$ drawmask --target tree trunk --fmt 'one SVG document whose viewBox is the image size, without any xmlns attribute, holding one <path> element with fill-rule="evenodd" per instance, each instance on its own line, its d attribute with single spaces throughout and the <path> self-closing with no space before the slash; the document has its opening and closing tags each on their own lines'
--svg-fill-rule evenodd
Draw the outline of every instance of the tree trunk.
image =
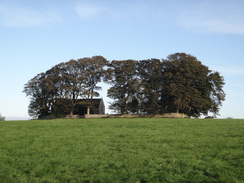
<svg viewBox="0 0 244 183">
<path fill-rule="evenodd" d="M 90 106 L 88 106 L 87 109 L 87 115 L 90 115 Z"/>
<path fill-rule="evenodd" d="M 70 116 L 73 116 L 73 111 L 70 111 Z"/>
</svg>

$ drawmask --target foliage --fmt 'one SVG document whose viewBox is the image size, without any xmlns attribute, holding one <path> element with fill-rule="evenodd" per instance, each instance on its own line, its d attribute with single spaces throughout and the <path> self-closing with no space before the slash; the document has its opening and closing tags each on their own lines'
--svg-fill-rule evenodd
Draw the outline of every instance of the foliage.
<svg viewBox="0 0 244 183">
<path fill-rule="evenodd" d="M 223 88 L 224 83 L 223 79 L 218 72 L 213 72 L 209 70 L 207 66 L 202 65 L 200 61 L 198 61 L 196 57 L 191 56 L 184 53 L 177 53 L 172 55 L 168 56 L 168 59 L 164 60 L 163 64 L 163 68 L 162 103 L 164 109 L 168 112 L 179 112 L 187 114 L 189 116 L 193 116 L 198 117 L 202 114 L 207 115 L 209 111 L 215 114 L 218 114 L 219 109 L 225 97 L 225 94 L 222 88 Z"/>
<path fill-rule="evenodd" d="M 110 74 L 106 81 L 113 86 L 109 90 L 108 88 L 108 92 L 107 96 L 115 100 L 111 103 L 110 109 L 117 111 L 118 111 L 122 114 L 128 113 L 130 111 L 136 111 L 137 106 L 134 106 L 136 98 L 135 94 L 139 93 L 138 92 L 138 82 L 136 76 L 136 62 L 133 60 L 126 60 L 122 61 L 112 61 L 109 65 L 110 70 Z"/>
<path fill-rule="evenodd" d="M 49 100 L 50 96 L 49 92 L 47 92 L 45 82 L 45 73 L 40 73 L 28 82 L 25 87 L 24 90 L 27 96 L 31 96 L 31 99 L 28 112 L 30 113 L 28 114 L 34 118 L 42 116 L 45 116 L 49 114 L 49 108 L 51 104 L 51 101 Z"/>
<path fill-rule="evenodd" d="M 26 84 L 24 88 L 24 92 L 32 99 L 29 106 L 29 113 L 31 117 L 38 118 L 42 118 L 50 115 L 54 117 L 60 117 L 66 114 L 73 114 L 75 107 L 77 104 L 78 98 L 83 98 L 87 100 L 86 104 L 88 108 L 92 106 L 91 102 L 93 97 L 99 95 L 97 91 L 102 88 L 96 85 L 101 81 L 105 73 L 104 67 L 106 66 L 107 60 L 101 56 L 95 56 L 91 58 L 84 58 L 76 60 L 71 60 L 67 62 L 58 64 L 45 72 L 37 75 Z"/>
<path fill-rule="evenodd" d="M 1 115 L 1 112 L 0 114 L 0 121 L 5 121 L 5 117 Z"/>
<path fill-rule="evenodd" d="M 225 99 L 225 94 L 223 90 L 224 80 L 220 73 L 212 71 L 193 56 L 185 53 L 175 53 L 162 60 L 156 59 L 140 60 L 142 61 L 130 60 L 113 61 L 109 62 L 101 56 L 96 56 L 89 58 L 83 58 L 59 64 L 44 73 L 40 73 L 28 82 L 24 87 L 24 91 L 31 100 L 29 107 L 29 114 L 34 117 L 41 118 L 48 116 L 56 117 L 60 117 L 66 114 L 72 115 L 75 110 L 75 107 L 79 105 L 78 98 L 86 99 L 84 103 L 87 108 L 87 114 L 89 114 L 90 109 L 93 105 L 91 100 L 99 95 L 98 91 L 102 88 L 97 84 L 104 81 L 111 85 L 106 95 L 113 100 L 108 108 L 122 114 L 148 114 L 171 113 L 184 113 L 189 116 L 198 117 L 201 115 L 207 116 L 210 111 L 214 116 L 218 115 L 220 107 Z"/>
<path fill-rule="evenodd" d="M 150 59 L 148 60 L 143 60 L 138 62 L 137 65 L 138 75 L 140 82 L 140 89 L 139 96 L 141 106 L 140 107 L 141 112 L 144 112 L 148 114 L 153 114 L 160 113 L 161 111 L 160 99 L 160 95 L 162 88 L 162 65 L 159 59 Z"/>
<path fill-rule="evenodd" d="M 105 67 L 107 66 L 108 62 L 104 57 L 100 56 L 95 56 L 91 58 L 88 58 L 78 59 L 78 61 L 80 68 L 80 72 L 82 73 L 83 77 L 83 82 L 82 80 L 83 86 L 83 93 L 85 100 L 86 98 L 88 109 L 87 114 L 91 113 L 90 112 L 90 108 L 92 107 L 92 101 L 93 97 L 98 97 L 99 95 L 98 90 L 101 90 L 101 87 L 96 85 L 103 80 L 102 79 L 106 76 L 106 71 Z"/>
<path fill-rule="evenodd" d="M 243 159 L 243 140 L 244 136 L 243 132 L 244 124 L 244 120 L 188 119 L 176 119 L 136 118 L 134 119 L 91 119 L 69 120 L 40 120 L 26 121 L 0 122 L 0 133 L 2 138 L 0 138 L 0 178 L 1 182 L 47 182 L 51 183 L 62 182 L 194 182 L 243 182 L 244 178 L 243 171 L 244 164 Z"/>
<path fill-rule="evenodd" d="M 223 90 L 224 81 L 222 76 L 218 72 L 214 72 L 210 70 L 193 56 L 183 53 L 174 53 L 176 54 L 169 55 L 167 59 L 161 61 L 157 59 L 152 59 L 137 61 L 130 60 L 124 61 L 114 61 L 110 64 L 109 77 L 110 75 L 109 83 L 112 84 L 107 96 L 115 100 L 113 101 L 109 108 L 115 110 L 122 114 L 127 113 L 144 113 L 148 114 L 167 113 L 184 113 L 190 116 L 198 117 L 201 115 L 206 115 L 210 112 L 217 116 L 220 107 L 225 98 L 225 94 Z"/>
</svg>

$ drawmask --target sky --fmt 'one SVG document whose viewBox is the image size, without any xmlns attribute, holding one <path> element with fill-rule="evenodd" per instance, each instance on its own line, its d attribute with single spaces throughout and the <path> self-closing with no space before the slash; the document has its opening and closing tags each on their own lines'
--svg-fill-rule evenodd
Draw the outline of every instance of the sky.
<svg viewBox="0 0 244 183">
<path fill-rule="evenodd" d="M 130 59 L 140 60 L 153 58 L 164 59 L 169 55 L 178 52 L 182 52 L 193 55 L 211 70 L 220 72 L 226 83 L 224 87 L 226 98 L 221 109 L 219 118 L 244 118 L 244 21 L 244 0 L 238 0 L 115 0 L 7 0 L 0 0 L 0 113 L 8 120 L 30 119 L 28 112 L 28 107 L 30 100 L 23 92 L 24 85 L 36 75 L 49 69 L 54 65 L 74 59 L 101 55 L 110 61 Z M 104 88 L 100 93 L 104 100 L 107 109 L 109 100 L 106 95 L 109 85 L 99 84 Z"/>
</svg>

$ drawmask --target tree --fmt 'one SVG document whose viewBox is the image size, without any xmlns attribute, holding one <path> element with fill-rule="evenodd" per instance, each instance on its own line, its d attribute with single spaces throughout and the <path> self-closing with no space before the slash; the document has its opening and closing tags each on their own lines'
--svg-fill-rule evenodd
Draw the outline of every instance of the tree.
<svg viewBox="0 0 244 183">
<path fill-rule="evenodd" d="M 208 79 L 210 88 L 210 96 L 212 104 L 210 111 L 211 112 L 215 114 L 215 115 L 219 115 L 220 106 L 222 106 L 222 101 L 226 100 L 225 99 L 225 92 L 223 91 L 224 81 L 223 77 L 222 76 L 221 77 L 219 72 L 213 72 L 209 75 Z"/>
<path fill-rule="evenodd" d="M 69 99 L 72 88 L 70 84 L 71 80 L 66 75 L 67 71 L 67 67 L 66 63 L 61 63 L 56 65 L 44 73 L 39 74 L 32 79 L 24 86 L 24 91 L 28 97 L 29 96 L 31 101 L 29 107 L 28 111 L 30 116 L 34 118 L 43 118 L 52 115 L 52 117 L 60 117 L 68 113 L 73 111 L 73 105 L 69 100 L 63 101 L 63 99 Z"/>
<path fill-rule="evenodd" d="M 83 87 L 82 97 L 86 99 L 87 110 L 87 114 L 90 114 L 90 108 L 93 107 L 92 101 L 93 97 L 98 97 L 99 95 L 98 91 L 102 89 L 100 86 L 97 86 L 98 83 L 102 81 L 106 74 L 106 69 L 105 67 L 107 66 L 108 62 L 104 57 L 100 56 L 94 56 L 90 58 L 88 58 L 78 59 L 78 64 L 79 72 L 81 73 L 83 81 L 82 82 L 82 89 Z"/>
<path fill-rule="evenodd" d="M 0 121 L 5 121 L 5 117 L 1 115 L 1 112 L 0 114 Z"/>
<path fill-rule="evenodd" d="M 80 65 L 79 65 L 78 61 L 74 60 L 70 60 L 70 61 L 63 63 L 60 64 L 55 67 L 58 68 L 54 70 L 53 73 L 56 73 L 54 79 L 54 80 L 56 84 L 56 94 L 57 94 L 55 102 L 55 109 L 56 111 L 62 109 L 61 114 L 64 114 L 68 112 L 72 116 L 74 111 L 77 104 L 77 99 L 83 94 L 84 90 L 83 82 L 84 78 L 83 73 L 79 68 Z"/>
<path fill-rule="evenodd" d="M 220 73 L 209 70 L 209 68 L 198 61 L 196 57 L 183 53 L 170 54 L 165 60 L 151 59 L 138 61 L 132 60 L 112 61 L 110 64 L 103 56 L 94 56 L 90 58 L 83 58 L 58 64 L 45 72 L 39 74 L 30 80 L 24 87 L 24 91 L 30 98 L 29 112 L 30 116 L 40 118 L 48 116 L 59 117 L 68 114 L 72 115 L 77 105 L 86 105 L 88 115 L 93 105 L 93 98 L 99 96 L 98 92 L 101 88 L 98 83 L 104 81 L 112 85 L 108 90 L 107 96 L 114 100 L 109 107 L 109 108 L 122 114 L 131 113 L 142 113 L 146 114 L 167 113 L 177 112 L 178 113 L 184 113 L 190 116 L 198 117 L 203 114 L 206 115 L 211 111 L 216 116 L 225 98 L 225 94 L 223 90 L 224 80 Z M 77 99 L 85 99 L 85 101 L 80 101 Z"/>
<path fill-rule="evenodd" d="M 161 110 L 161 106 L 160 102 L 161 94 L 160 94 L 162 86 L 162 63 L 157 59 L 150 59 L 148 60 L 143 60 L 138 62 L 137 65 L 138 74 L 140 82 L 140 93 L 139 91 L 140 105 L 141 111 L 146 113 L 151 114 L 159 113 Z"/>
<path fill-rule="evenodd" d="M 176 54 L 169 55 L 167 59 L 163 61 L 163 73 L 162 96 L 161 98 L 164 112 L 179 112 L 187 114 L 188 116 L 192 116 L 199 117 L 201 114 L 206 115 L 210 112 L 212 112 L 216 115 L 217 113 L 218 115 L 219 107 L 226 96 L 222 88 L 224 84 L 223 78 L 217 72 L 213 72 L 210 70 L 199 61 L 198 61 L 196 57 L 183 53 L 174 53 Z"/>
<path fill-rule="evenodd" d="M 50 93 L 48 89 L 47 90 L 48 85 L 45 83 L 45 79 L 46 77 L 45 73 L 40 73 L 29 81 L 26 85 L 25 83 L 24 91 L 22 91 L 26 93 L 26 96 L 29 96 L 31 101 L 30 102 L 28 111 L 30 116 L 34 118 L 36 118 L 48 115 L 49 113 L 50 108 L 51 104 L 50 97 Z"/>
<path fill-rule="evenodd" d="M 95 56 L 91 58 L 85 58 L 77 60 L 71 60 L 67 62 L 61 63 L 56 65 L 44 73 L 39 74 L 32 79 L 25 85 L 24 90 L 27 96 L 29 96 L 31 100 L 29 107 L 29 115 L 35 118 L 42 118 L 48 116 L 57 117 L 61 117 L 67 114 L 73 115 L 75 107 L 78 103 L 78 98 L 83 98 L 87 99 L 86 105 L 88 109 L 88 114 L 92 104 L 91 102 L 94 96 L 99 96 L 98 90 L 102 88 L 96 85 L 101 82 L 106 72 L 105 67 L 107 64 L 107 60 L 101 56 Z"/>
<path fill-rule="evenodd" d="M 110 69 L 107 71 L 109 71 L 109 75 L 108 75 L 106 80 L 110 85 L 111 83 L 112 87 L 108 89 L 108 91 L 107 96 L 115 100 L 112 102 L 109 108 L 115 111 L 119 111 L 121 114 L 125 114 L 131 112 L 135 112 L 135 104 L 137 103 L 135 94 L 138 93 L 138 78 L 136 78 L 136 61 L 132 60 L 126 60 L 122 61 L 112 61 L 109 65 Z"/>
</svg>

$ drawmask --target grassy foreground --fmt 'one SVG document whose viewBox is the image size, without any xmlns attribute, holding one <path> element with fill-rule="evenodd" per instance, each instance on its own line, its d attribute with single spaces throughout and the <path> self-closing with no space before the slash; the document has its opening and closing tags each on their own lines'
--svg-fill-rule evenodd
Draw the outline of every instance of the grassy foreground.
<svg viewBox="0 0 244 183">
<path fill-rule="evenodd" d="M 61 120 L 0 122 L 0 179 L 2 183 L 23 182 L 44 182 L 49 183 L 60 182 L 151 182 L 244 182 L 244 157 L 243 153 L 244 141 L 244 120 L 216 120 L 210 119 L 206 120 L 186 119 L 131 118 L 129 119 L 95 119 Z"/>
</svg>

